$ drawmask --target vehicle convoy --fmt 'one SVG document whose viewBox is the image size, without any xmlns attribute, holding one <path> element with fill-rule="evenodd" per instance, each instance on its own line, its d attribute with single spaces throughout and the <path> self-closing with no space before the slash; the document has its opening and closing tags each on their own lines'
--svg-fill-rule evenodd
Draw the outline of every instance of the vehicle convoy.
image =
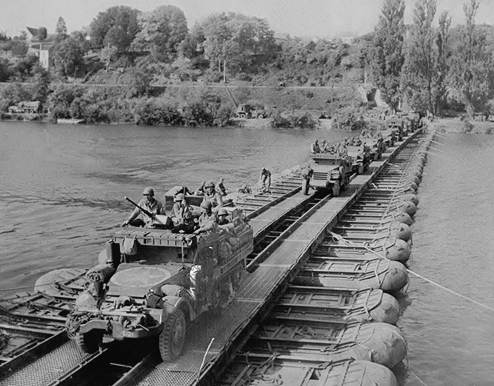
<svg viewBox="0 0 494 386">
<path fill-rule="evenodd" d="M 335 151 L 337 152 L 328 152 L 311 154 L 311 157 L 314 164 L 312 167 L 313 173 L 311 184 L 316 190 L 330 190 L 333 196 L 338 196 L 341 190 L 349 183 L 352 172 L 352 160 L 348 155 Z"/>
<path fill-rule="evenodd" d="M 169 229 L 127 227 L 116 232 L 98 257 L 98 264 L 86 273 L 87 284 L 76 300 L 74 308 L 67 320 L 66 326 L 69 337 L 76 340 L 81 349 L 87 352 L 95 352 L 104 338 L 116 340 L 135 339 L 156 336 L 161 357 L 165 361 L 172 361 L 181 354 L 184 345 L 187 325 L 205 312 L 222 310 L 232 300 L 245 268 L 246 257 L 253 251 L 253 231 L 239 208 L 224 208 L 228 213 L 229 224 L 223 225 L 214 224 L 210 230 L 197 234 L 175 233 Z"/>
</svg>

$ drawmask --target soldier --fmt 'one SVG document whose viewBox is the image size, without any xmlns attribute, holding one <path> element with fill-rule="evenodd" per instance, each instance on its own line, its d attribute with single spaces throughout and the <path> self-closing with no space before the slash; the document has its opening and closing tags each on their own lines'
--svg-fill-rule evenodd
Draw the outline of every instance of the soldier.
<svg viewBox="0 0 494 386">
<path fill-rule="evenodd" d="M 220 177 L 220 178 L 217 185 L 218 191 L 222 196 L 226 196 L 227 194 L 227 193 L 226 189 L 224 185 L 224 181 L 223 177 Z"/>
<path fill-rule="evenodd" d="M 174 225 L 173 231 L 178 232 L 182 231 L 186 233 L 192 233 L 195 226 L 193 220 L 192 208 L 190 206 L 187 202 L 186 197 L 181 192 L 173 198 L 175 202 L 172 209 L 172 218 Z"/>
<path fill-rule="evenodd" d="M 223 200 L 221 194 L 216 191 L 214 182 L 210 181 L 205 185 L 204 190 L 204 197 L 203 202 L 207 201 L 211 201 L 212 207 L 221 206 L 223 205 Z"/>
<path fill-rule="evenodd" d="M 195 234 L 198 234 L 212 230 L 213 230 L 216 224 L 216 217 L 212 210 L 212 205 L 211 201 L 203 201 L 201 204 L 202 213 L 198 220 L 198 224 L 199 228 L 194 231 Z"/>
<path fill-rule="evenodd" d="M 321 152 L 327 152 L 329 149 L 329 145 L 326 140 L 323 140 L 321 143 L 321 144 L 320 148 Z"/>
<path fill-rule="evenodd" d="M 302 190 L 304 195 L 309 195 L 310 181 L 313 175 L 313 169 L 309 166 L 311 165 L 305 165 L 307 166 L 302 169 L 302 179 L 303 177 L 302 185 Z"/>
<path fill-rule="evenodd" d="M 320 153 L 321 151 L 320 147 L 319 146 L 318 140 L 316 139 L 314 143 L 311 146 L 311 153 L 315 154 L 316 153 Z"/>
<path fill-rule="evenodd" d="M 245 184 L 239 188 L 238 189 L 238 193 L 247 194 L 253 193 L 252 192 L 252 190 L 248 184 Z"/>
<path fill-rule="evenodd" d="M 228 212 L 225 208 L 220 208 L 217 214 L 218 219 L 217 222 L 218 225 L 224 225 L 229 223 L 229 222 L 228 218 L 227 220 Z"/>
<path fill-rule="evenodd" d="M 144 198 L 139 201 L 138 205 L 154 215 L 165 214 L 165 210 L 163 204 L 158 200 L 154 198 L 154 189 L 151 187 L 146 187 L 143 192 Z M 122 226 L 126 226 L 129 225 L 142 227 L 143 226 L 151 226 L 153 222 L 153 218 L 146 216 L 144 220 L 140 218 L 136 218 L 143 212 L 139 208 L 135 208 L 127 220 L 122 223 Z"/>
<path fill-rule="evenodd" d="M 200 186 L 194 193 L 194 195 L 199 196 L 204 196 L 204 190 L 206 182 L 207 181 L 202 181 L 201 185 Z"/>
<path fill-rule="evenodd" d="M 261 192 L 263 192 L 270 193 L 271 177 L 271 172 L 267 169 L 263 167 L 261 171 L 260 178 Z"/>
</svg>

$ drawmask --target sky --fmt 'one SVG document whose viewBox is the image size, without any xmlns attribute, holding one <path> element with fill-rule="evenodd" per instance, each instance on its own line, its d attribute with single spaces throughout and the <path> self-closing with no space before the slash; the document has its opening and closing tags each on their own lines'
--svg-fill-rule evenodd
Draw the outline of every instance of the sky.
<svg viewBox="0 0 494 386">
<path fill-rule="evenodd" d="M 89 25 L 97 13 L 115 5 L 127 5 L 143 11 L 150 11 L 158 6 L 168 4 L 177 6 L 183 10 L 188 21 L 189 27 L 199 20 L 213 13 L 227 11 L 231 11 L 267 19 L 274 32 L 306 37 L 328 37 L 358 35 L 371 31 L 376 25 L 383 0 L 172 0 L 168 1 L 158 0 L 0 0 L 0 31 L 13 35 L 17 34 L 27 26 L 37 27 L 45 26 L 49 33 L 54 31 L 58 17 L 61 16 L 65 19 L 69 32 Z M 438 14 L 443 10 L 448 10 L 452 16 L 454 23 L 463 23 L 462 3 L 466 0 L 438 0 Z M 494 0 L 482 0 L 477 19 L 478 23 L 494 24 Z M 405 0 L 407 5 L 406 23 L 411 20 L 411 13 L 415 0 Z"/>
</svg>

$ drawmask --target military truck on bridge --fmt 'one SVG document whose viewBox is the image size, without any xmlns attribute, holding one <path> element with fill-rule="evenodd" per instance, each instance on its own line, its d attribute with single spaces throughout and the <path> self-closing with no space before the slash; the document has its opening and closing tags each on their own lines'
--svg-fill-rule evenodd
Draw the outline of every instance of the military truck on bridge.
<svg viewBox="0 0 494 386">
<path fill-rule="evenodd" d="M 246 257 L 253 251 L 253 231 L 239 208 L 224 208 L 228 211 L 229 223 L 225 225 L 214 225 L 210 231 L 198 234 L 175 233 L 168 229 L 162 229 L 130 227 L 117 231 L 100 254 L 98 260 L 99 264 L 89 270 L 86 275 L 87 281 L 86 289 L 78 296 L 74 309 L 66 321 L 68 334 L 86 352 L 95 352 L 102 342 L 103 336 L 114 340 L 135 339 L 157 336 L 159 352 L 164 361 L 172 361 L 182 353 L 188 323 L 196 319 L 204 312 L 221 310 L 232 300 L 245 268 Z"/>
</svg>

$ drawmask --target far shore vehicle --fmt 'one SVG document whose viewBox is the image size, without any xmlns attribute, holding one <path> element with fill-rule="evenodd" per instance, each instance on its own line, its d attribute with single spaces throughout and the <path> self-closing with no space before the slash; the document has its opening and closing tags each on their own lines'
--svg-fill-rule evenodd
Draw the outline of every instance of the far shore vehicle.
<svg viewBox="0 0 494 386">
<path fill-rule="evenodd" d="M 250 119 L 253 118 L 253 119 L 258 118 L 267 118 L 267 113 L 264 107 L 247 104 L 240 104 L 237 108 L 235 115 L 238 118 Z"/>
<path fill-rule="evenodd" d="M 74 309 L 67 319 L 67 329 L 69 337 L 75 340 L 84 352 L 95 352 L 104 340 L 141 339 L 156 336 L 162 361 L 172 361 L 182 354 L 187 326 L 202 314 L 209 311 L 218 312 L 229 304 L 238 288 L 241 277 L 245 270 L 246 257 L 253 251 L 253 231 L 240 208 L 227 208 L 229 223 L 225 225 L 214 225 L 210 230 L 199 234 L 176 233 L 169 229 L 129 227 L 117 231 L 98 257 L 98 264 L 86 273 L 87 288 L 77 297 Z"/>
</svg>

